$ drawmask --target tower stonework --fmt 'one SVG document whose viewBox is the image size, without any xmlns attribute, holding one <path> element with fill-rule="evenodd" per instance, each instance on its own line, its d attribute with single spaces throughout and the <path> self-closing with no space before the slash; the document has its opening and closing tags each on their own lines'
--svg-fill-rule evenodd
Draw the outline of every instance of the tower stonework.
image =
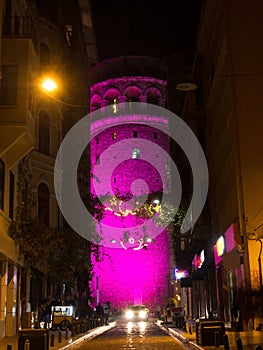
<svg viewBox="0 0 263 350">
<path fill-rule="evenodd" d="M 96 65 L 91 71 L 90 105 L 91 117 L 90 123 L 91 133 L 90 152 L 91 173 L 90 190 L 93 195 L 107 196 L 109 205 L 105 207 L 102 220 L 103 228 L 97 223 L 97 231 L 108 237 L 107 244 L 101 247 L 105 254 L 103 260 L 95 265 L 92 287 L 95 300 L 102 303 L 109 300 L 114 308 L 122 308 L 130 304 L 145 304 L 155 310 L 160 310 L 165 304 L 168 294 L 171 267 L 169 251 L 169 236 L 166 228 L 155 237 L 151 238 L 151 232 L 144 231 L 143 224 L 145 219 L 136 217 L 130 207 L 126 205 L 134 193 L 139 197 L 150 195 L 152 200 L 161 200 L 162 193 L 169 193 L 169 167 L 168 158 L 163 157 L 161 153 L 156 155 L 153 162 L 147 161 L 144 153 L 151 153 L 151 148 L 160 147 L 168 156 L 170 147 L 168 135 L 164 132 L 168 122 L 165 115 L 139 115 L 133 110 L 134 102 L 143 109 L 146 103 L 165 107 L 166 93 L 166 81 L 163 79 L 158 60 L 148 57 L 129 56 L 116 58 L 104 61 Z M 111 227 L 123 228 L 123 236 L 120 240 Z M 101 118 L 93 119 L 93 115 L 101 111 Z M 138 227 L 135 234 L 130 231 L 134 226 Z M 138 180 L 144 182 L 147 186 L 142 186 Z M 127 105 L 131 112 L 127 114 Z M 112 168 L 104 165 L 113 164 Z M 93 176 L 97 172 L 101 176 Z M 125 113 L 122 107 L 126 106 Z M 106 109 L 108 113 L 102 113 Z"/>
</svg>

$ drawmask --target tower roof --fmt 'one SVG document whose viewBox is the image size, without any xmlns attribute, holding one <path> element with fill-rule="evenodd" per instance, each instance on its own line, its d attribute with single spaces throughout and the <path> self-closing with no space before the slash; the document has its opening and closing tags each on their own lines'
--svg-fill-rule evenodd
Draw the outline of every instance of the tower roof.
<svg viewBox="0 0 263 350">
<path fill-rule="evenodd" d="M 159 59 L 153 57 L 145 56 L 121 56 L 105 60 L 97 64 L 91 69 L 90 74 L 90 80 L 92 84 L 111 78 L 121 77 L 126 76 L 146 76 L 159 78 L 164 79 L 165 77 L 165 72 L 161 68 L 161 64 Z"/>
</svg>

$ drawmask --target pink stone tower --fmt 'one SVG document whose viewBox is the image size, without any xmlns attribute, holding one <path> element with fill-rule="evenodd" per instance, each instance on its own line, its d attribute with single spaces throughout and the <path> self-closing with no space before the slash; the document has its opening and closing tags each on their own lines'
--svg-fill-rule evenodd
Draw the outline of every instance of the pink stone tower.
<svg viewBox="0 0 263 350">
<path fill-rule="evenodd" d="M 135 191 L 137 195 L 151 194 L 154 200 L 164 192 L 169 191 L 168 166 L 167 160 L 161 156 L 155 156 L 154 165 L 144 159 L 142 142 L 147 141 L 148 153 L 152 145 L 161 147 L 169 156 L 169 138 L 163 129 L 168 126 L 165 116 L 151 116 L 155 121 L 155 125 L 149 122 L 149 116 L 136 115 L 133 110 L 134 102 L 139 102 L 142 106 L 147 103 L 165 107 L 167 83 L 162 77 L 158 60 L 148 57 L 129 56 L 110 59 L 97 64 L 91 71 L 90 106 L 90 112 L 100 113 L 101 117 L 94 121 L 91 113 L 91 134 L 96 136 L 92 138 L 90 145 L 91 173 L 91 180 L 90 189 L 92 194 L 109 195 L 109 199 L 115 196 L 122 198 Z M 108 243 L 101 248 L 105 254 L 103 261 L 96 264 L 92 288 L 94 292 L 95 303 L 109 301 L 114 308 L 122 308 L 130 304 L 145 304 L 154 310 L 160 310 L 164 305 L 168 296 L 169 283 L 171 267 L 169 236 L 166 229 L 152 239 L 150 233 L 142 230 L 143 218 L 139 219 L 132 215 L 132 210 L 126 207 L 124 199 L 122 204 L 119 203 L 119 210 L 106 207 L 102 222 L 108 226 L 108 230 L 104 227 L 101 233 L 109 238 Z M 125 158 L 111 169 L 102 165 L 103 159 L 112 157 L 113 161 L 120 157 Z M 123 228 L 124 236 L 121 240 L 115 235 L 112 227 Z M 140 186 L 136 189 L 136 182 L 140 178 L 147 184 L 147 190 Z M 138 223 L 138 219 L 140 224 L 135 236 L 128 231 Z M 123 112 L 124 101 L 126 106 L 130 103 L 130 113 Z M 93 176 L 95 168 L 100 175 L 99 179 Z M 108 105 L 112 112 L 103 114 Z M 122 143 L 129 140 L 132 142 L 131 146 Z M 109 153 L 104 153 L 111 147 Z M 97 230 L 101 229 L 97 224 Z M 162 126 L 162 132 L 159 127 Z"/>
</svg>

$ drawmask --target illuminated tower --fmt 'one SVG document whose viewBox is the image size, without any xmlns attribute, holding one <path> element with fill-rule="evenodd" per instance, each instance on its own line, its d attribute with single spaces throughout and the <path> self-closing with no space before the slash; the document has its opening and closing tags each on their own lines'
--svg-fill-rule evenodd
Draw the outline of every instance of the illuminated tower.
<svg viewBox="0 0 263 350">
<path fill-rule="evenodd" d="M 163 156 L 161 151 L 150 160 L 151 150 L 157 148 L 162 149 L 164 153 L 169 154 L 169 139 L 165 131 L 167 127 L 167 120 L 164 115 L 150 115 L 137 114 L 135 106 L 145 108 L 145 103 L 165 107 L 166 89 L 166 82 L 162 77 L 158 60 L 152 58 L 132 56 L 115 58 L 100 63 L 91 70 L 90 104 L 92 113 L 91 118 L 91 133 L 92 137 L 90 145 L 91 173 L 91 194 L 108 197 L 108 206 L 104 207 L 104 213 L 103 224 L 108 225 L 103 227 L 101 233 L 108 238 L 107 244 L 103 247 L 106 256 L 103 261 L 95 266 L 95 274 L 93 284 L 96 301 L 104 302 L 109 299 L 113 307 L 123 307 L 130 303 L 138 304 L 142 303 L 156 309 L 163 306 L 168 295 L 168 287 L 170 276 L 169 236 L 166 229 L 155 237 L 151 237 L 151 233 L 143 228 L 144 219 L 135 215 L 135 209 L 127 205 L 127 200 L 131 200 L 131 191 L 139 197 L 150 195 L 153 206 L 158 204 L 163 192 L 169 192 L 168 163 L 167 158 Z M 117 237 L 111 227 L 117 227 L 123 230 L 122 238 Z M 143 180 L 147 185 L 147 190 L 137 179 Z M 131 230 L 135 225 L 137 230 Z M 98 232 L 101 227 L 97 226 Z"/>
</svg>

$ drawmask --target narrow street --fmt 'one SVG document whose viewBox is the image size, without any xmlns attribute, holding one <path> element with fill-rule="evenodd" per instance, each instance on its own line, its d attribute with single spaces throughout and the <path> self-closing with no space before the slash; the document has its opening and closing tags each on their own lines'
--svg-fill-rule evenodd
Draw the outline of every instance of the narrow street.
<svg viewBox="0 0 263 350">
<path fill-rule="evenodd" d="M 125 322 L 122 320 L 118 320 L 116 327 L 89 341 L 82 342 L 81 345 L 72 346 L 72 349 L 87 350 L 101 349 L 106 350 L 119 350 L 124 349 L 137 350 L 173 350 L 186 349 L 180 342 L 168 335 L 158 328 L 154 322 Z"/>
</svg>

